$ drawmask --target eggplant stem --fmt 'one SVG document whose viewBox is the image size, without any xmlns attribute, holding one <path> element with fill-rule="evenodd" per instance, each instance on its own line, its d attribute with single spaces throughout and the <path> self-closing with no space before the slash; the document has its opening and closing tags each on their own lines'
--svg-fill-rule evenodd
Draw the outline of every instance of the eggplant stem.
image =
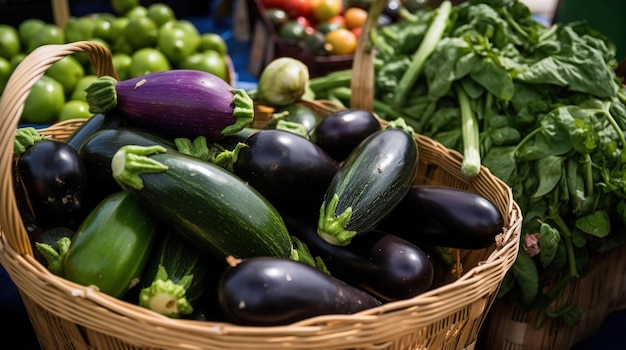
<svg viewBox="0 0 626 350">
<path fill-rule="evenodd" d="M 244 89 L 232 89 L 234 108 L 232 114 L 235 119 L 234 123 L 224 128 L 221 132 L 224 135 L 228 135 L 239 131 L 250 124 L 254 118 L 254 102 Z"/>
</svg>

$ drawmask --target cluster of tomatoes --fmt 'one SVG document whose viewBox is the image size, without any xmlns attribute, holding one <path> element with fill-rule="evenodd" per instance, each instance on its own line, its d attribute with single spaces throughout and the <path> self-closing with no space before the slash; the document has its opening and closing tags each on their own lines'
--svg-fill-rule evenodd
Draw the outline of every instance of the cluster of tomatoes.
<svg viewBox="0 0 626 350">
<path fill-rule="evenodd" d="M 274 0 L 259 0 L 262 12 L 279 37 L 285 40 L 301 42 L 311 55 L 347 55 L 352 54 L 356 51 L 357 43 L 368 14 L 369 1 L 357 0 L 294 0 L 290 1 Z M 395 21 L 398 16 L 399 10 L 403 5 L 401 0 L 389 1 L 383 14 L 379 21 L 384 23 Z"/>
</svg>

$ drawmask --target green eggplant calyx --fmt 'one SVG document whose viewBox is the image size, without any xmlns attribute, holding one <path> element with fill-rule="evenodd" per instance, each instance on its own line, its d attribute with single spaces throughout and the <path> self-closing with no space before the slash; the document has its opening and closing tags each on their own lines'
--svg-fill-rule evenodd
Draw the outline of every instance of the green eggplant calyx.
<svg viewBox="0 0 626 350">
<path fill-rule="evenodd" d="M 213 163 L 223 168 L 232 172 L 234 171 L 234 165 L 237 160 L 239 152 L 242 148 L 249 147 L 244 143 L 238 142 L 232 150 L 224 150 L 216 155 L 213 161 Z"/>
<path fill-rule="evenodd" d="M 140 291 L 139 300 L 139 305 L 169 317 L 175 318 L 192 313 L 194 309 L 186 297 L 186 293 L 193 279 L 193 275 L 187 275 L 181 278 L 177 283 L 167 277 L 167 273 L 163 266 L 159 266 L 158 271 L 152 284 Z"/>
<path fill-rule="evenodd" d="M 400 117 L 388 122 L 386 126 L 385 125 L 385 129 L 401 129 L 412 135 L 414 134 L 414 130 L 411 126 L 406 123 L 405 119 Z"/>
<path fill-rule="evenodd" d="M 289 111 L 282 111 L 284 112 L 273 113 L 270 119 L 267 124 L 268 129 L 269 128 L 275 128 L 279 121 L 284 120 L 290 115 Z"/>
<path fill-rule="evenodd" d="M 292 251 L 292 255 L 291 259 L 297 261 L 302 262 L 315 268 L 328 275 L 330 274 L 322 258 L 318 256 L 314 257 L 310 251 L 307 245 L 295 236 L 290 236 L 294 246 L 294 248 Z"/>
<path fill-rule="evenodd" d="M 232 89 L 234 109 L 232 114 L 236 122 L 224 128 L 221 132 L 222 135 L 228 135 L 240 131 L 254 120 L 254 102 L 244 89 Z"/>
<path fill-rule="evenodd" d="M 286 131 L 303 137 L 307 139 L 309 139 L 308 131 L 305 126 L 301 123 L 283 120 L 279 120 L 276 125 L 274 129 Z"/>
<path fill-rule="evenodd" d="M 86 95 L 86 100 L 89 105 L 89 112 L 95 114 L 103 113 L 103 114 L 108 112 L 117 106 L 117 92 L 116 90 L 117 80 L 110 76 L 103 76 L 98 78 L 85 89 Z"/>
<path fill-rule="evenodd" d="M 139 175 L 149 173 L 158 173 L 168 170 L 167 166 L 155 160 L 147 157 L 154 154 L 167 152 L 165 148 L 157 145 L 148 147 L 133 145 L 128 145 L 122 147 L 115 153 L 111 162 L 111 166 L 113 177 L 123 189 L 133 188 L 139 190 L 143 188 L 143 181 Z"/>
<path fill-rule="evenodd" d="M 212 144 L 209 146 L 206 141 L 206 137 L 202 136 L 198 136 L 192 141 L 187 138 L 176 138 L 174 141 L 178 151 L 185 154 L 198 158 L 205 161 L 213 162 L 217 154 L 225 150 L 223 147 L 217 144 Z"/>
<path fill-rule="evenodd" d="M 70 245 L 71 241 L 69 237 L 61 237 L 57 242 L 57 249 L 46 243 L 36 242 L 35 246 L 42 255 L 46 261 L 48 270 L 55 275 L 63 277 L 64 273 L 64 260 L 66 255 L 69 250 Z"/>
<path fill-rule="evenodd" d="M 320 209 L 320 214 L 318 224 L 318 235 L 328 243 L 339 246 L 345 246 L 349 244 L 354 236 L 356 236 L 356 231 L 347 230 L 346 227 L 352 215 L 352 207 L 348 207 L 344 212 L 337 216 L 334 214 L 339 200 L 339 195 L 335 194 L 328 203 L 324 202 Z"/>
<path fill-rule="evenodd" d="M 14 153 L 19 156 L 25 152 L 27 148 L 40 141 L 45 139 L 45 136 L 41 135 L 34 127 L 23 127 L 17 129 L 15 133 L 14 148 Z"/>
</svg>

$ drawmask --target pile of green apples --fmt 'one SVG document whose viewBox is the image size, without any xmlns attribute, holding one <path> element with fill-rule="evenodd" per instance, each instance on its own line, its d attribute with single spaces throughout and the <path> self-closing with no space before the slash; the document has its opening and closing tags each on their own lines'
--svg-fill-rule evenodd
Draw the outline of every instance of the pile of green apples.
<svg viewBox="0 0 626 350">
<path fill-rule="evenodd" d="M 121 81 L 154 72 L 180 68 L 208 71 L 231 83 L 227 46 L 223 38 L 217 33 L 200 33 L 192 22 L 177 18 L 171 7 L 164 3 L 154 3 L 148 6 L 141 6 L 138 0 L 110 0 L 114 13 L 97 13 L 76 17 L 70 17 L 63 27 L 34 18 L 26 19 L 16 27 L 0 23 L 0 97 L 11 74 L 24 57 L 37 47 L 50 44 L 61 44 L 85 40 L 99 42 L 111 51 L 113 65 Z M 68 119 L 92 117 L 83 90 L 97 78 L 97 73 L 85 53 L 77 53 L 65 57 L 52 65 L 30 90 L 20 120 L 21 124 L 50 124 Z"/>
</svg>

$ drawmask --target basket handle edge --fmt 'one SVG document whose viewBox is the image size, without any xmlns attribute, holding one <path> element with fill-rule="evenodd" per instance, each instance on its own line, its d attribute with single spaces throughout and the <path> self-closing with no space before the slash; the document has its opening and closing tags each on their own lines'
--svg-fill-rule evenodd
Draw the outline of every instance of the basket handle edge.
<svg viewBox="0 0 626 350">
<path fill-rule="evenodd" d="M 40 46 L 27 55 L 14 70 L 8 80 L 0 100 L 0 135 L 4 136 L 0 140 L 0 204 L 0 225 L 1 229 L 0 234 L 4 235 L 8 244 L 20 254 L 33 255 L 31 243 L 19 212 L 13 188 L 14 184 L 12 171 L 14 134 L 18 126 L 20 117 L 26 100 L 32 88 L 50 66 L 70 54 L 83 52 L 87 53 L 90 61 L 96 70 L 98 76 L 109 75 L 115 78 L 119 79 L 112 62 L 111 53 L 104 45 L 94 41 L 80 41 L 63 44 L 54 44 Z"/>
</svg>

